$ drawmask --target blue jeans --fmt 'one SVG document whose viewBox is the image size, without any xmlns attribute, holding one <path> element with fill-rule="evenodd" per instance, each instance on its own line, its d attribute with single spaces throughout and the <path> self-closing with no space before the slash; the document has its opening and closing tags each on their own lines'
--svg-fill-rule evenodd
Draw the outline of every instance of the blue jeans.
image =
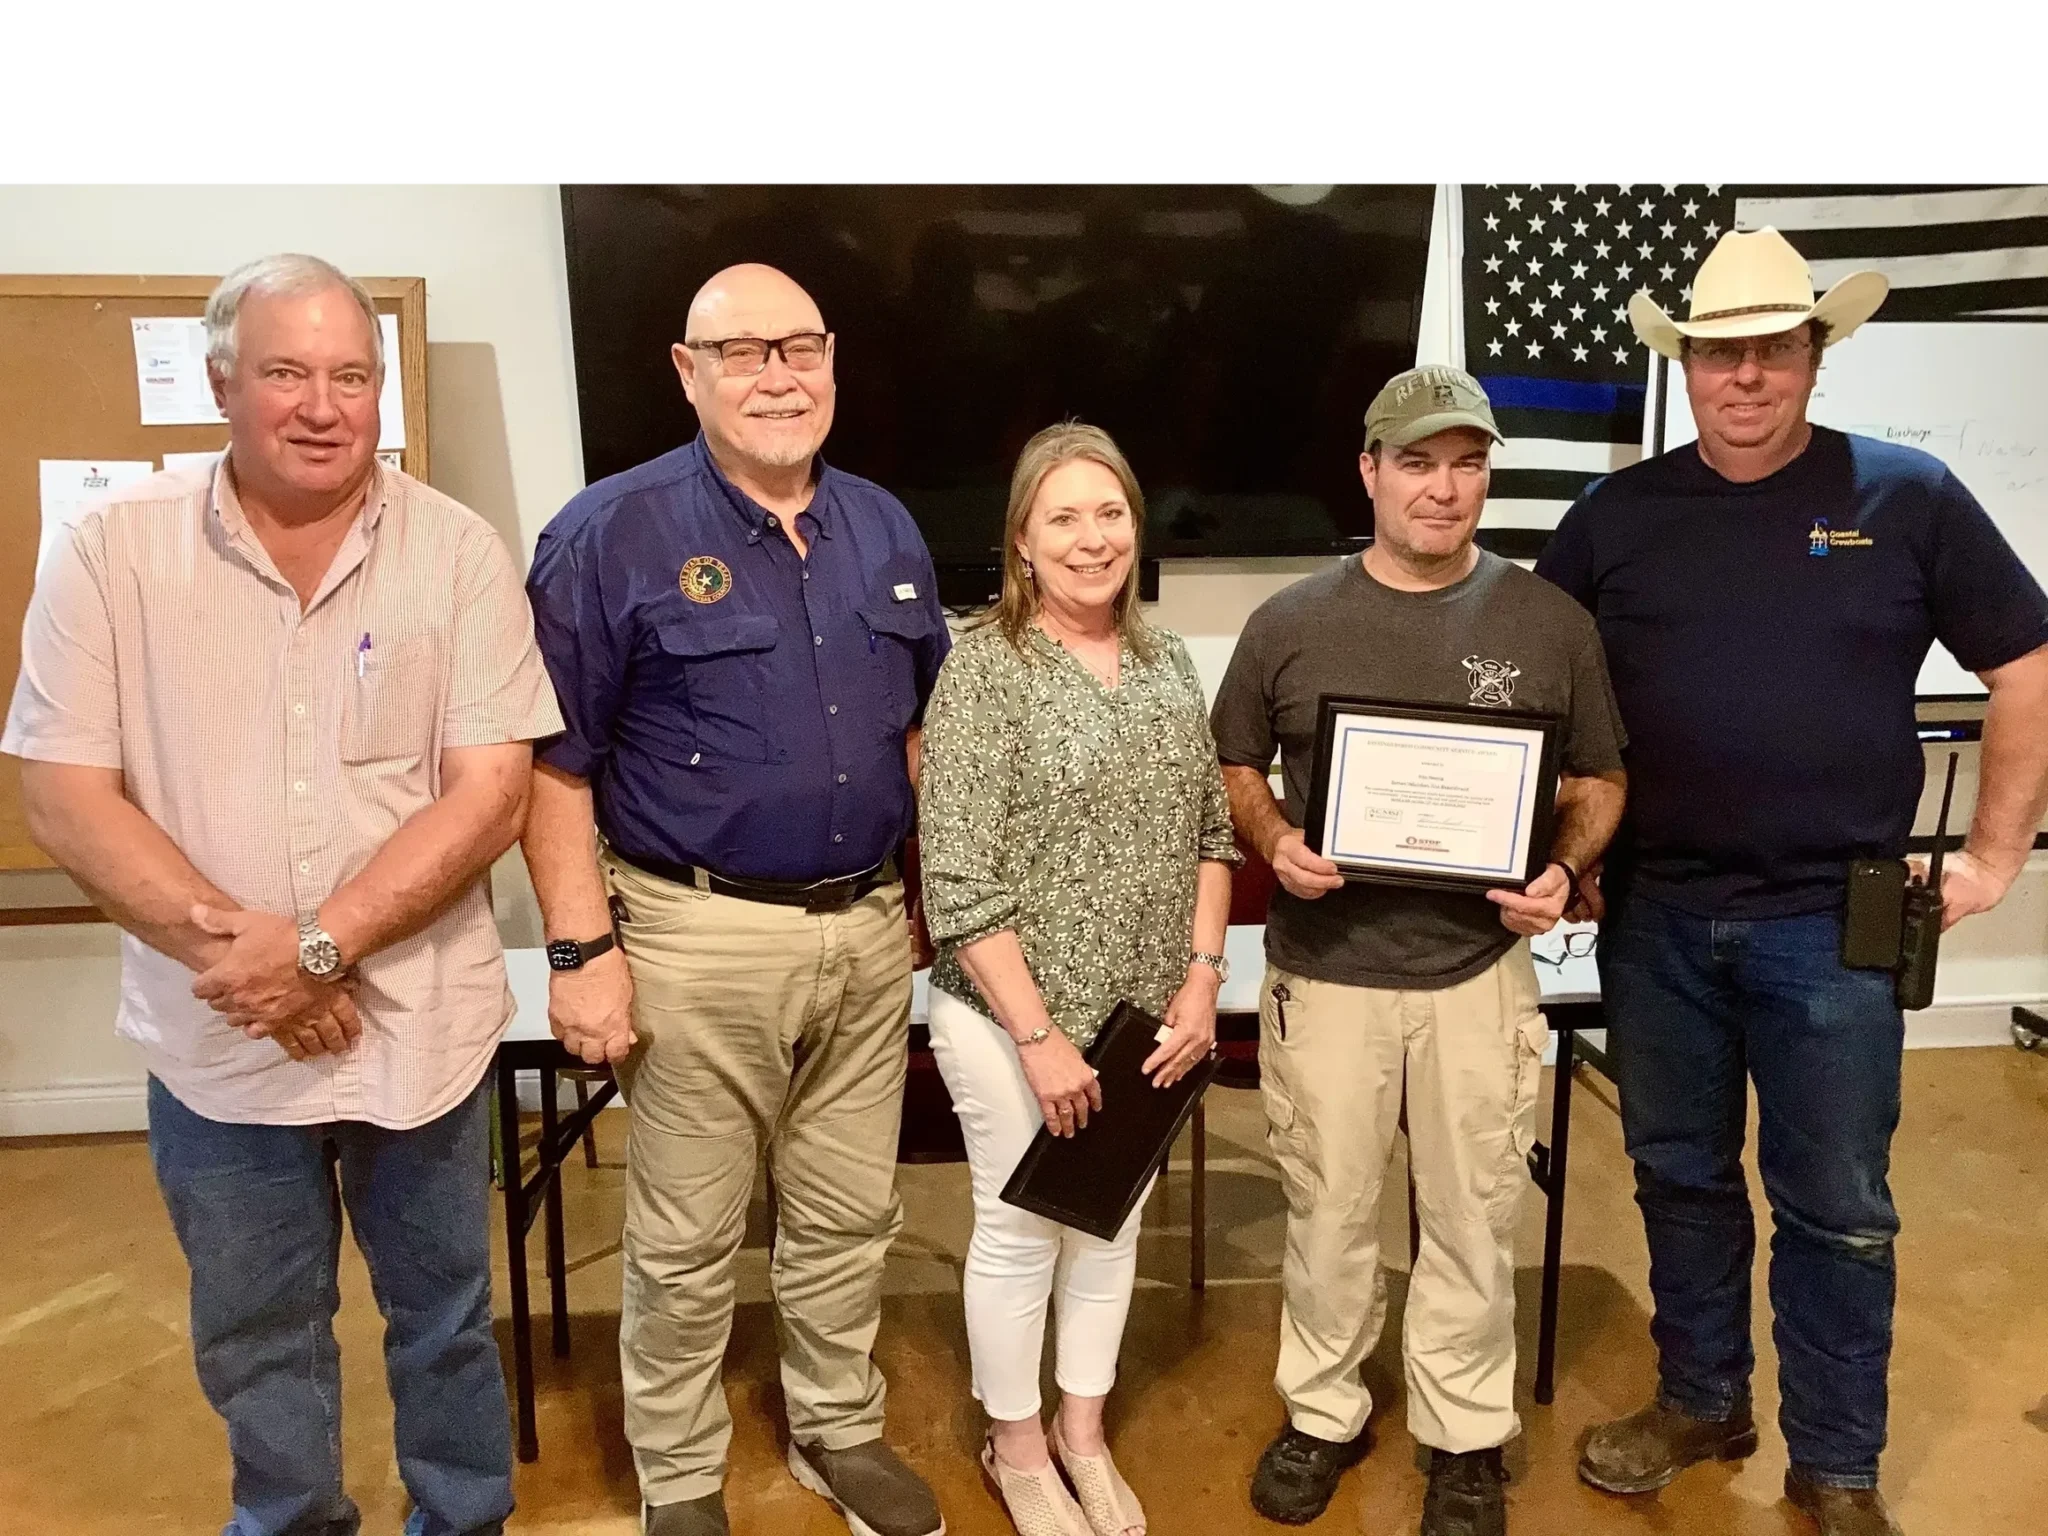
<svg viewBox="0 0 2048 1536">
<path fill-rule="evenodd" d="M 331 1322 L 340 1305 L 338 1270 L 343 1209 L 368 1264 L 377 1305 L 386 1322 L 385 1363 L 394 1406 L 397 1466 L 414 1505 L 405 1536 L 499 1533 L 513 1507 L 509 1424 L 502 1370 L 490 1318 L 488 1119 L 482 1086 L 449 1113 L 412 1131 L 394 1132 L 361 1122 L 284 1126 L 218 1123 L 194 1114 L 154 1078 L 149 1083 L 150 1144 L 157 1177 L 191 1271 L 191 1327 L 198 1376 L 207 1398 L 226 1422 L 233 1467 L 234 1513 L 222 1536 L 354 1536 L 361 1517 L 342 1485 L 339 1353 Z"/>
<path fill-rule="evenodd" d="M 1873 1488 L 1886 1435 L 1887 1377 L 1896 1286 L 1893 1243 L 1899 1224 L 1887 1182 L 1890 1142 L 1899 1120 L 1903 1024 L 1889 973 L 1846 969 L 1840 962 L 1841 920 L 1837 912 L 1750 921 L 1710 920 L 1633 897 L 1611 907 L 1598 951 L 1625 1135 L 1648 1239 L 1662 1400 L 1695 1417 L 1723 1420 L 1747 1393 L 1753 1366 L 1750 1281 L 1756 1236 L 1742 1162 L 1749 1078 L 1755 1082 L 1759 1111 L 1758 1163 L 1774 1223 L 1769 1279 L 1781 1388 L 1780 1424 L 1792 1464 L 1815 1481 L 1851 1488 Z"/>
</svg>

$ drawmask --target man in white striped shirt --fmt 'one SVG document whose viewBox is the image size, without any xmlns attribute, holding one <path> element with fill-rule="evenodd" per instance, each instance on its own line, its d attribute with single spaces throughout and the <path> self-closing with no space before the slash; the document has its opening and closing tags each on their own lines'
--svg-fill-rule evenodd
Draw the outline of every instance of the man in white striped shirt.
<svg viewBox="0 0 2048 1536">
<path fill-rule="evenodd" d="M 322 260 L 283 255 L 254 262 L 223 281 L 206 306 L 209 375 L 230 429 L 229 452 L 212 472 L 156 475 L 84 517 L 42 569 L 25 628 L 21 670 L 1 749 L 21 757 L 23 799 L 33 837 L 125 931 L 119 1032 L 138 1043 L 148 1066 L 151 1155 L 192 1274 L 192 1335 L 201 1385 L 228 1425 L 235 1502 L 227 1536 L 355 1532 L 360 1517 L 342 1486 L 335 1311 L 342 1207 L 368 1260 L 386 1332 L 399 1468 L 414 1505 L 408 1533 L 498 1532 L 512 1507 L 508 1427 L 489 1307 L 487 1128 L 480 1085 L 512 1006 L 482 875 L 524 824 L 533 741 L 562 727 L 509 550 L 477 515 L 375 461 L 382 340 L 369 294 Z"/>
</svg>

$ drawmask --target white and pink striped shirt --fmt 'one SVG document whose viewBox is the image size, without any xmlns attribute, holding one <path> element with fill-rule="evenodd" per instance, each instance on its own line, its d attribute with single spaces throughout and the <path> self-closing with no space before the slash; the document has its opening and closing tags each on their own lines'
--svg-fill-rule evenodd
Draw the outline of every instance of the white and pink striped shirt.
<svg viewBox="0 0 2048 1536">
<path fill-rule="evenodd" d="M 217 471 L 159 473 L 85 516 L 41 570 L 24 629 L 21 669 L 0 749 L 20 757 L 120 769 L 128 798 L 160 825 L 199 871 L 246 907 L 304 918 L 360 870 L 395 830 L 438 796 L 442 749 L 541 738 L 562 728 L 519 578 L 504 542 L 477 514 L 405 475 L 377 468 L 364 507 L 306 609 L 248 527 L 224 460 Z M 513 1010 L 485 883 L 479 880 L 420 933 L 366 958 L 357 967 L 362 1037 L 347 1053 L 294 1062 L 271 1040 L 250 1040 L 190 993 L 191 970 L 126 935 L 117 1032 L 140 1043 L 150 1071 L 195 1113 L 231 1123 L 305 1124 L 352 1118 L 403 1130 L 442 1115 L 475 1087 Z"/>
</svg>

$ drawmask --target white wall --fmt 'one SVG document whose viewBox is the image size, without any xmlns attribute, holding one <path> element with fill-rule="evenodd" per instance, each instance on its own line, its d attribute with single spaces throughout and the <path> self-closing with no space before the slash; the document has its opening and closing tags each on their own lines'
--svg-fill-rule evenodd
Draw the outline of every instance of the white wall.
<svg viewBox="0 0 2048 1536">
<path fill-rule="evenodd" d="M 550 187 L 0 188 L 0 272 L 216 274 L 252 256 L 282 249 L 312 250 L 363 276 L 424 276 L 428 289 L 431 450 L 436 484 L 483 512 L 527 557 L 538 531 L 582 481 L 557 188 Z M 118 979 L 114 931 L 107 926 L 0 928 L 0 1136 L 130 1128 L 141 1124 L 140 1068 L 132 1050 L 111 1035 Z M 1914 1019 L 1916 1040 L 1999 1039 L 2007 1001 L 2048 998 L 2048 860 L 2039 860 L 2003 909 L 1952 934 L 1942 968 L 1942 1002 L 1961 1006 Z M 1317 567 L 1317 561 L 1168 562 L 1155 618 L 1184 635 L 1212 692 L 1245 616 L 1271 593 Z M 1456 358 L 1458 328 L 1447 241 L 1433 237 L 1419 353 L 1426 362 Z M 507 943 L 537 943 L 537 922 L 516 855 L 501 864 L 495 885 Z M 80 899 L 61 876 L 0 873 L 0 905 L 66 904 Z"/>
</svg>

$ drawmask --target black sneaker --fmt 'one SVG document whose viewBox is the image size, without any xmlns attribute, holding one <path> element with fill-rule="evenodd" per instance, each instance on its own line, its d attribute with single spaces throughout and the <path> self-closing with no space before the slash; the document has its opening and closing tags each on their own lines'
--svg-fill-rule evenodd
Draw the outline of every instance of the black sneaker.
<svg viewBox="0 0 2048 1536">
<path fill-rule="evenodd" d="M 1334 1442 L 1301 1432 L 1288 1424 L 1261 1455 L 1251 1486 L 1250 1499 L 1256 1511 L 1269 1520 L 1285 1524 L 1306 1524 L 1323 1514 L 1344 1471 L 1359 1462 L 1370 1448 L 1370 1432 L 1364 1428 L 1350 1441 Z"/>
<path fill-rule="evenodd" d="M 1506 1477 L 1499 1448 L 1454 1454 L 1433 1447 L 1420 1529 L 1421 1536 L 1506 1536 L 1505 1503 L 1502 1487 Z"/>
</svg>

